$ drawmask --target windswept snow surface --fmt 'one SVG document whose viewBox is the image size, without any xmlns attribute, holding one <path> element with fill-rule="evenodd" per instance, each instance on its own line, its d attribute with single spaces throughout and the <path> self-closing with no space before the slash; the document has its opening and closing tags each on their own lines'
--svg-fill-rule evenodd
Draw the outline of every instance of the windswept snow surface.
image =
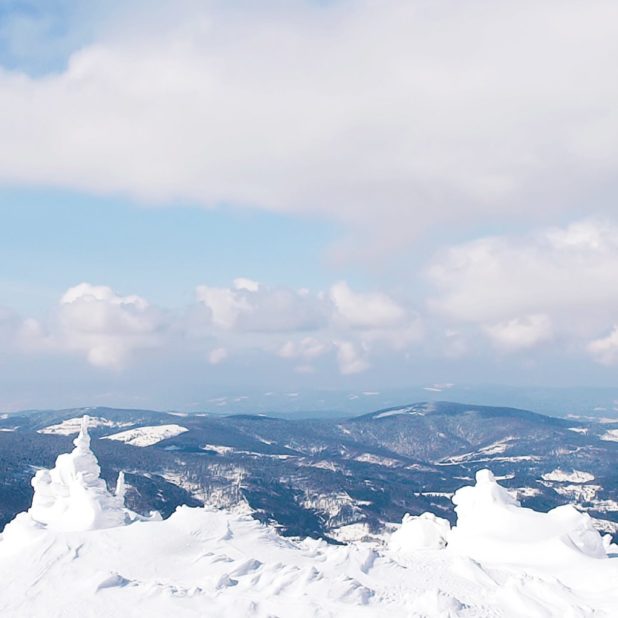
<svg viewBox="0 0 618 618">
<path fill-rule="evenodd" d="M 455 527 L 429 513 L 418 517 L 406 516 L 398 530 L 342 546 L 315 540 L 293 540 L 280 537 L 277 532 L 243 512 L 181 507 L 167 520 L 139 520 L 123 507 L 124 481 L 120 478 L 114 496 L 104 487 L 85 427 L 75 441 L 75 451 L 59 457 L 54 470 L 37 472 L 33 507 L 10 523 L 0 537 L 0 616 L 41 618 L 104 617 L 213 617 L 418 618 L 550 618 L 556 616 L 608 618 L 618 615 L 618 558 L 610 555 L 618 550 L 591 528 L 589 517 L 565 506 L 545 514 L 521 508 L 513 497 L 502 488 L 488 470 L 478 472 L 476 486 L 461 488 L 453 497 L 459 519 Z"/>
<path fill-rule="evenodd" d="M 188 431 L 188 429 L 179 425 L 173 424 L 167 424 L 167 425 L 147 426 L 128 430 L 107 436 L 103 439 L 116 440 L 135 446 L 142 447 L 152 446 L 166 439 L 174 437 Z"/>
<path fill-rule="evenodd" d="M 448 521 L 437 517 L 431 513 L 425 513 L 420 516 L 416 517 L 406 514 L 403 519 L 401 526 L 390 536 L 389 543 L 390 548 L 397 552 L 409 555 L 413 555 L 418 549 L 441 549 L 446 546 L 451 531 L 451 527 Z"/>
</svg>

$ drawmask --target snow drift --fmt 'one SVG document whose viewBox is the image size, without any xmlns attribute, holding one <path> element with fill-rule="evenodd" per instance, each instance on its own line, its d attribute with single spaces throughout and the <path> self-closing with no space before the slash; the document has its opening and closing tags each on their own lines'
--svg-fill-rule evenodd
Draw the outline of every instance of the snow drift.
<svg viewBox="0 0 618 618">
<path fill-rule="evenodd" d="M 580 554 L 594 558 L 606 558 L 606 552 L 601 536 L 594 528 L 588 514 L 579 512 L 571 505 L 560 506 L 546 513 L 537 512 L 520 506 L 519 502 L 497 483 L 490 470 L 482 470 L 476 473 L 476 486 L 459 489 L 453 497 L 458 523 L 449 537 L 450 548 L 479 559 L 527 563 L 534 562 L 554 562 L 569 559 L 570 554 Z"/>
<path fill-rule="evenodd" d="M 460 489 L 454 496 L 458 524 L 451 530 L 447 521 L 430 514 L 415 517 L 407 515 L 396 532 L 342 547 L 319 540 L 286 540 L 245 513 L 182 506 L 168 520 L 142 520 L 123 507 L 123 479 L 112 494 L 101 480 L 84 421 L 73 452 L 59 457 L 53 470 L 39 470 L 32 481 L 35 491 L 32 507 L 9 524 L 0 537 L 0 615 L 16 617 L 148 616 L 311 617 L 490 617 L 618 616 L 618 561 L 612 552 L 618 548 L 602 541 L 588 517 L 567 506 L 543 514 L 522 508 L 486 469 L 477 473 L 476 485 Z"/>
<path fill-rule="evenodd" d="M 407 513 L 404 517 L 400 528 L 391 535 L 389 545 L 392 550 L 403 554 L 409 554 L 421 549 L 440 549 L 446 546 L 451 533 L 450 523 L 446 520 L 438 517 L 431 513 L 425 513 L 415 518 Z"/>
</svg>

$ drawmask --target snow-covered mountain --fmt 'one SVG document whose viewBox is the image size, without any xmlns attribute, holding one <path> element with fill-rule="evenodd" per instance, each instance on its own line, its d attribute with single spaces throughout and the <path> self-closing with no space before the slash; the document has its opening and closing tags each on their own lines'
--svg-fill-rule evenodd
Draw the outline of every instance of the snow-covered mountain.
<svg viewBox="0 0 618 618">
<path fill-rule="evenodd" d="M 595 531 L 590 517 L 567 505 L 542 513 L 523 508 L 487 469 L 476 472 L 476 482 L 454 492 L 456 526 L 432 514 L 405 517 L 400 525 L 348 545 L 332 545 L 323 540 L 282 538 L 274 528 L 256 521 L 250 510 L 179 507 L 168 519 L 140 516 L 124 506 L 125 485 L 121 476 L 112 493 L 99 476 L 99 467 L 84 422 L 71 453 L 59 455 L 53 468 L 38 470 L 32 482 L 34 490 L 32 506 L 7 525 L 0 537 L 0 616 L 54 618 L 126 616 L 283 617 L 423 617 L 427 618 L 592 616 L 609 618 L 618 614 L 618 547 Z"/>
<path fill-rule="evenodd" d="M 84 413 L 91 415 L 92 447 L 100 462 L 102 479 L 112 488 L 121 469 L 126 473 L 126 501 L 131 509 L 144 515 L 155 509 L 167 517 L 180 505 L 249 506 L 257 519 L 276 526 L 283 534 L 345 540 L 378 532 L 388 523 L 400 520 L 406 512 L 417 515 L 429 510 L 454 523 L 451 496 L 463 484 L 472 483 L 476 472 L 488 466 L 526 507 L 544 511 L 569 502 L 590 513 L 600 531 L 618 533 L 618 442 L 606 439 L 607 434 L 618 429 L 618 423 L 549 417 L 522 410 L 438 402 L 398 406 L 351 419 L 288 420 L 260 415 L 219 416 L 102 408 L 10 414 L 0 419 L 0 527 L 29 506 L 32 498 L 31 476 L 38 467 L 50 468 L 58 454 L 69 449 Z"/>
</svg>

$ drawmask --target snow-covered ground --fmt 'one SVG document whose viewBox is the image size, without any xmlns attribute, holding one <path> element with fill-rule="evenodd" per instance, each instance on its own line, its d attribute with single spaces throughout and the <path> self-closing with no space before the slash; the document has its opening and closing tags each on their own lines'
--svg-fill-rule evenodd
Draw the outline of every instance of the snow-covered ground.
<svg viewBox="0 0 618 618">
<path fill-rule="evenodd" d="M 499 485 L 489 470 L 478 471 L 475 485 L 459 489 L 453 497 L 458 519 L 456 527 L 431 514 L 404 518 L 402 524 L 377 536 L 360 527 L 341 537 L 360 538 L 343 547 L 316 540 L 282 539 L 273 528 L 260 524 L 247 512 L 181 507 L 167 520 L 140 518 L 123 507 L 124 485 L 122 476 L 113 494 L 99 477 L 99 470 L 85 426 L 75 441 L 75 450 L 58 458 L 54 469 L 38 471 L 33 482 L 35 493 L 32 508 L 11 522 L 0 537 L 0 616 L 39 618 L 196 616 L 205 617 L 358 617 L 493 618 L 610 617 L 618 615 L 618 549 L 593 529 L 590 518 L 567 505 L 542 514 L 519 506 L 515 498 Z"/>
<path fill-rule="evenodd" d="M 618 442 L 618 429 L 608 429 L 601 437 L 601 439 L 607 441 L 613 441 Z"/>
<path fill-rule="evenodd" d="M 128 430 L 118 433 L 106 436 L 105 439 L 120 441 L 134 446 L 143 447 L 151 446 L 165 440 L 177 436 L 189 430 L 182 426 L 174 424 L 165 424 L 167 425 L 146 426 Z"/>
<path fill-rule="evenodd" d="M 81 421 L 82 421 L 81 417 L 67 419 L 57 424 L 48 426 L 39 430 L 38 433 L 56 435 L 63 435 L 68 436 L 76 434 L 80 431 Z M 124 427 L 132 423 L 115 422 L 105 418 L 95 417 L 89 417 L 89 428 L 99 427 L 116 428 Z"/>
<path fill-rule="evenodd" d="M 354 456 L 354 460 L 362 463 L 367 463 L 389 467 L 396 467 L 402 465 L 401 461 L 396 460 L 391 458 L 380 456 L 368 453 L 364 453 L 355 457 Z"/>
<path fill-rule="evenodd" d="M 202 450 L 206 450 L 216 452 L 217 454 L 224 455 L 231 453 L 233 453 L 235 449 L 231 447 L 210 444 L 206 444 L 202 446 Z"/>
<path fill-rule="evenodd" d="M 388 410 L 378 414 L 373 418 L 380 419 L 394 416 L 405 415 L 424 415 L 434 410 L 434 406 L 430 403 L 420 406 L 416 405 L 407 407 Z"/>
<path fill-rule="evenodd" d="M 542 479 L 546 481 L 580 483 L 586 483 L 595 479 L 594 475 L 588 472 L 576 470 L 570 472 L 566 472 L 560 469 L 556 469 L 551 472 L 542 475 Z"/>
</svg>

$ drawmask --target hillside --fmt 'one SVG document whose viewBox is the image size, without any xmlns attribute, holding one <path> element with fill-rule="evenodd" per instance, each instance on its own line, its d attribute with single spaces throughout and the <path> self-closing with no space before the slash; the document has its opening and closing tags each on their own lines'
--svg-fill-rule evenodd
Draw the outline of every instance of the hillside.
<svg viewBox="0 0 618 618">
<path fill-rule="evenodd" d="M 543 511 L 565 503 L 573 503 L 592 514 L 601 530 L 614 534 L 618 528 L 618 443 L 611 439 L 618 424 L 559 419 L 516 409 L 434 402 L 399 406 L 348 419 L 288 420 L 260 415 L 182 415 L 141 410 L 88 409 L 32 412 L 8 415 L 0 420 L 0 523 L 6 523 L 30 503 L 32 492 L 29 481 L 34 469 L 51 466 L 57 454 L 66 450 L 78 429 L 82 413 L 90 413 L 93 448 L 101 463 L 103 477 L 111 487 L 120 469 L 126 472 L 128 505 L 138 512 L 160 511 L 167 518 L 178 505 L 210 504 L 216 506 L 248 505 L 260 520 L 274 525 L 285 534 L 334 539 L 379 531 L 387 523 L 399 521 L 405 512 L 416 514 L 431 510 L 453 521 L 450 498 L 462 482 L 471 482 L 478 470 L 489 466 L 505 485 L 517 493 L 523 504 Z"/>
</svg>

